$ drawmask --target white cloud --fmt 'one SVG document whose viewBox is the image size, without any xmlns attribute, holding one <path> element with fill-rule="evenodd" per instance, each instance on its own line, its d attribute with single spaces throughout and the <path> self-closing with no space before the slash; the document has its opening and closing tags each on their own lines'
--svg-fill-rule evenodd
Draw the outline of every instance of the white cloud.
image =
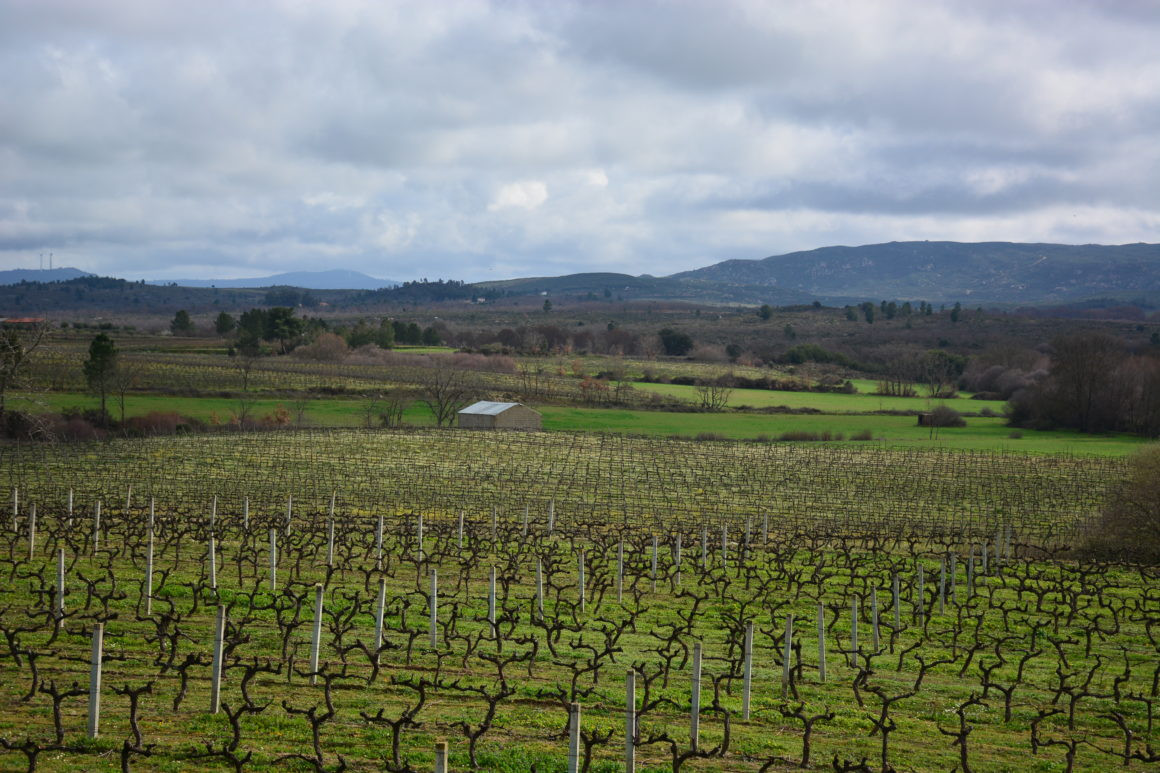
<svg viewBox="0 0 1160 773">
<path fill-rule="evenodd" d="M 548 199 L 548 189 L 543 182 L 534 180 L 509 183 L 500 187 L 492 201 L 488 206 L 488 210 L 493 212 L 508 209 L 536 210 Z"/>
<path fill-rule="evenodd" d="M 225 275 L 243 265 L 255 273 L 328 265 L 403 279 L 423 275 L 471 279 L 594 268 L 660 275 L 729 257 L 759 257 L 793 249 L 909 238 L 959 238 L 1101 242 L 1160 241 L 1160 67 L 1154 54 L 1160 19 L 1147 5 L 946 0 L 930 3 L 729 0 L 725 2 L 525 3 L 478 0 L 300 3 L 293 0 L 159 4 L 141 0 L 0 2 L 0 266 L 33 265 L 42 250 L 91 271 L 127 276 Z"/>
</svg>

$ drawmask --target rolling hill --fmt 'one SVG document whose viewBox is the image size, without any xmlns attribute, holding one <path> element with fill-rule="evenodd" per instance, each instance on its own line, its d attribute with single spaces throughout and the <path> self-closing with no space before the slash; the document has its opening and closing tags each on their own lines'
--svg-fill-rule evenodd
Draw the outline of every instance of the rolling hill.
<svg viewBox="0 0 1160 773">
<path fill-rule="evenodd" d="M 856 247 L 834 246 L 752 260 L 731 260 L 673 275 L 669 279 L 713 283 L 731 287 L 739 294 L 750 295 L 756 287 L 779 288 L 830 301 L 898 299 L 1029 304 L 1069 303 L 1092 298 L 1139 299 L 1160 300 L 1160 245 L 1139 243 L 1114 246 L 995 242 L 969 243 L 924 241 L 877 244 Z"/>
<path fill-rule="evenodd" d="M 253 288 L 262 288 L 280 286 L 319 290 L 374 290 L 398 286 L 399 282 L 376 278 L 358 271 L 335 269 L 336 270 L 290 272 L 261 277 L 234 279 L 191 279 L 157 280 L 147 282 L 153 285 L 176 285 L 182 287 Z"/>
</svg>

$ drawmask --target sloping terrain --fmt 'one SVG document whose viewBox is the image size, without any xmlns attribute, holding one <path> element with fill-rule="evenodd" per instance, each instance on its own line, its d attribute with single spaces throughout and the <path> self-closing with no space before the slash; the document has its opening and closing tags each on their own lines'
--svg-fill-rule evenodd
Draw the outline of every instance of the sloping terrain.
<svg viewBox="0 0 1160 773">
<path fill-rule="evenodd" d="M 753 286 L 770 286 L 823 298 L 922 299 L 933 301 L 978 301 L 1020 303 L 1059 303 L 1098 297 L 1129 299 L 1160 297 L 1160 245 L 1140 243 L 1116 246 L 1002 243 L 923 242 L 896 242 L 855 247 L 834 246 L 753 260 L 732 260 L 673 275 L 671 279 L 711 281 L 727 284 L 747 294 Z"/>
</svg>

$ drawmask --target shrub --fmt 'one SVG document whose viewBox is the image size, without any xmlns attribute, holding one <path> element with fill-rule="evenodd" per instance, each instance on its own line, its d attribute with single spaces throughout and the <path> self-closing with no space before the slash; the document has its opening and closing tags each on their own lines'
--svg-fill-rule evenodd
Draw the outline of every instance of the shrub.
<svg viewBox="0 0 1160 773">
<path fill-rule="evenodd" d="M 855 441 L 869 441 L 873 440 L 873 435 L 871 431 L 867 429 L 850 435 L 850 440 Z"/>
<path fill-rule="evenodd" d="M 929 413 L 928 426 L 935 427 L 962 427 L 966 425 L 966 422 L 958 411 L 948 406 L 942 405 L 936 407 Z"/>
<path fill-rule="evenodd" d="M 701 432 L 696 435 L 694 439 L 698 441 L 728 441 L 729 439 L 723 434 L 712 432 Z"/>
<path fill-rule="evenodd" d="M 140 436 L 171 435 L 186 432 L 200 423 L 174 412 L 153 411 L 141 416 L 128 418 L 122 427 L 127 434 Z"/>
<path fill-rule="evenodd" d="M 1160 563 L 1160 446 L 1151 445 L 1132 457 L 1127 478 L 1109 495 L 1101 515 L 1089 528 L 1081 552 L 1096 558 L 1135 561 L 1154 564 Z"/>
</svg>

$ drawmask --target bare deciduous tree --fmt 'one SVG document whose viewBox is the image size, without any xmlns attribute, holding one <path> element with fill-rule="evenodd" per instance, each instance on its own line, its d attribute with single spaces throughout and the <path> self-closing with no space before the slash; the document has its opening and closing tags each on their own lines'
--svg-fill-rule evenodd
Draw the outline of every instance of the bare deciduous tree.
<svg viewBox="0 0 1160 773">
<path fill-rule="evenodd" d="M 454 420 L 457 412 L 469 403 L 478 390 L 477 379 L 473 373 L 457 369 L 449 359 L 444 357 L 431 357 L 431 367 L 424 369 L 419 378 L 420 387 L 422 396 L 421 401 L 429 407 L 438 426 L 450 425 Z"/>
<path fill-rule="evenodd" d="M 25 386 L 25 380 L 32 356 L 43 340 L 47 330 L 47 323 L 42 322 L 29 325 L 6 324 L 0 327 L 0 419 L 2 419 L 6 408 L 6 398 L 9 391 Z"/>
<path fill-rule="evenodd" d="M 696 389 L 701 409 L 709 411 L 720 411 L 727 405 L 732 394 L 735 382 L 732 374 L 725 374 L 715 378 L 698 380 Z"/>
</svg>

